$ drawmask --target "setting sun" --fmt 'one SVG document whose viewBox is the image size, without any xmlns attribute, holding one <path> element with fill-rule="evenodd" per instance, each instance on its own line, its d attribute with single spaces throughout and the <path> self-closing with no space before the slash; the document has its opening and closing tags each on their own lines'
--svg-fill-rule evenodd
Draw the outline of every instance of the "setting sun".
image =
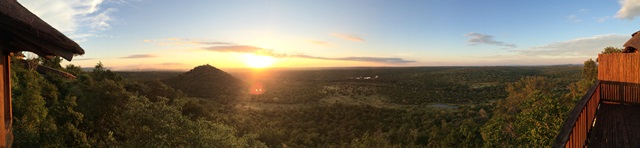
<svg viewBox="0 0 640 148">
<path fill-rule="evenodd" d="M 251 54 L 245 54 L 245 62 L 248 67 L 255 68 L 265 68 L 270 66 L 275 62 L 275 58 L 268 56 L 257 55 Z"/>
</svg>

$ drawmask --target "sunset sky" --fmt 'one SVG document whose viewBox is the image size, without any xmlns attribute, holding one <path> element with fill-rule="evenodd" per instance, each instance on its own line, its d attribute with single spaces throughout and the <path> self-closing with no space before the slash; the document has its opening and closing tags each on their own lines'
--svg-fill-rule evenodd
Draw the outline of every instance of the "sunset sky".
<svg viewBox="0 0 640 148">
<path fill-rule="evenodd" d="M 100 61 L 107 67 L 117 70 L 146 70 L 151 69 L 186 70 L 199 65 L 208 64 L 221 68 L 244 68 L 264 61 L 256 61 L 255 57 L 271 59 L 269 67 L 329 67 L 374 66 L 455 66 L 580 64 L 587 59 L 597 57 L 597 53 L 607 46 L 621 47 L 633 32 L 640 30 L 640 0 L 543 1 L 497 0 L 488 1 L 470 0 L 338 0 L 334 1 L 324 0 L 231 0 L 225 1 L 203 0 L 49 0 L 45 1 L 27 0 L 17 0 L 48 23 L 79 43 L 86 51 L 85 55 L 75 57 L 71 63 L 85 67 L 92 67 Z"/>
</svg>

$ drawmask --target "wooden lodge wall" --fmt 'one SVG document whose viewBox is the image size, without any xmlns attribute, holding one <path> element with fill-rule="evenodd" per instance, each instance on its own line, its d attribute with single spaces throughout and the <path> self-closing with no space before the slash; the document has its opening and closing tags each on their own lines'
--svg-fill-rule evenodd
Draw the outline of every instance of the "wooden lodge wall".
<svg viewBox="0 0 640 148">
<path fill-rule="evenodd" d="M 600 54 L 598 57 L 598 78 L 601 82 L 602 91 L 601 96 L 603 101 L 612 102 L 625 103 L 640 104 L 640 53 L 615 53 L 611 54 Z"/>
<path fill-rule="evenodd" d="M 640 53 L 614 53 L 610 54 L 598 54 L 598 80 L 605 81 L 623 82 L 632 83 L 640 83 Z"/>
</svg>

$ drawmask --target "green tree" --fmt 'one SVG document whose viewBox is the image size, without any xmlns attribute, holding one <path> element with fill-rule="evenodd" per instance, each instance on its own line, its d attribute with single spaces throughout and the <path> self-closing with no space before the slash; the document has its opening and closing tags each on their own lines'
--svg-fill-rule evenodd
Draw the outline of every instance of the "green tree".
<svg viewBox="0 0 640 148">
<path fill-rule="evenodd" d="M 15 139 L 20 139 L 14 141 L 15 146 L 45 146 L 43 145 L 52 146 L 57 146 L 55 145 L 50 145 L 50 139 L 46 139 L 47 135 L 51 135 L 57 127 L 53 123 L 53 119 L 48 116 L 49 112 L 45 105 L 46 102 L 44 97 L 42 97 L 41 93 L 43 89 L 44 82 L 44 78 L 40 77 L 35 71 L 22 68 L 16 64 L 12 68 L 13 85 L 12 86 L 13 94 L 12 99 L 14 123 L 14 135 Z"/>
<path fill-rule="evenodd" d="M 84 147 L 89 146 L 85 133 L 76 128 L 81 122 L 82 114 L 74 110 L 75 105 L 75 97 L 69 96 L 63 90 L 59 89 L 65 83 L 60 80 L 55 80 L 56 83 L 52 83 L 55 77 L 50 77 L 46 78 L 42 76 L 33 69 L 25 69 L 23 64 L 30 62 L 14 59 L 12 59 L 13 66 L 11 67 L 12 77 L 12 82 L 13 102 L 12 100 L 14 119 L 14 146 L 19 147 L 37 147 L 41 146 L 50 147 Z"/>
<path fill-rule="evenodd" d="M 553 132 L 557 132 L 562 123 L 556 120 L 563 120 L 566 112 L 568 108 L 559 108 L 560 98 L 554 90 L 557 82 L 544 77 L 535 76 L 533 77 L 526 77 L 517 82 L 512 83 L 507 86 L 506 90 L 509 94 L 506 99 L 498 101 L 495 108 L 495 114 L 481 129 L 484 142 L 484 147 L 509 147 L 525 145 L 532 146 L 530 145 L 540 146 L 540 142 L 550 142 L 554 137 Z M 545 131 L 545 133 L 540 133 L 542 129 L 537 126 L 544 126 L 544 129 L 556 131 Z M 529 132 L 538 132 L 533 134 Z M 559 118 L 557 119 L 549 119 L 551 118 Z"/>
<path fill-rule="evenodd" d="M 591 81 L 595 81 L 597 78 L 598 74 L 598 70 L 597 65 L 595 61 L 591 59 L 588 60 L 584 62 L 584 67 L 582 71 L 582 78 Z"/>
<path fill-rule="evenodd" d="M 610 46 L 606 47 L 605 47 L 603 51 L 600 53 L 603 54 L 617 53 L 621 53 L 623 50 L 622 48 L 618 48 Z"/>
<path fill-rule="evenodd" d="M 373 134 L 365 133 L 361 138 L 353 139 L 351 142 L 348 146 L 348 147 L 361 148 L 383 147 L 387 148 L 400 147 L 402 146 L 398 145 L 394 145 L 389 142 L 382 134 Z"/>
<path fill-rule="evenodd" d="M 591 59 L 588 60 L 584 62 L 584 66 L 582 72 L 581 79 L 576 82 L 569 84 L 568 88 L 569 92 L 562 97 L 567 99 L 565 100 L 571 100 L 569 101 L 565 101 L 564 104 L 571 107 L 582 97 L 595 82 L 597 80 L 598 74 L 598 70 L 596 62 Z M 608 47 L 604 49 L 607 51 L 607 48 L 614 48 L 612 47 Z M 608 49 L 610 51 L 615 49 Z"/>
<path fill-rule="evenodd" d="M 541 93 L 542 92 L 532 92 L 521 105 L 529 108 L 516 115 L 516 121 L 514 125 L 516 126 L 518 135 L 516 145 L 526 147 L 550 146 L 557 135 L 566 117 L 567 110 L 572 109 L 560 103 L 560 99 L 554 95 Z"/>
</svg>

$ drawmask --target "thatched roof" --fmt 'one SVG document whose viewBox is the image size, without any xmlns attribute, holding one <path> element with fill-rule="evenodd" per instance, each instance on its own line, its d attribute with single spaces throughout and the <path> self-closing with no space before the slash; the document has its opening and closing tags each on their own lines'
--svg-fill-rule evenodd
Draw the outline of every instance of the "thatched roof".
<svg viewBox="0 0 640 148">
<path fill-rule="evenodd" d="M 640 49 L 640 35 L 636 36 L 640 31 L 633 33 L 631 39 L 628 40 L 623 46 L 624 48 L 623 53 L 630 53 L 637 52 L 637 49 Z"/>
<path fill-rule="evenodd" d="M 0 0 L 0 49 L 11 52 L 22 51 L 30 51 L 45 57 L 56 56 L 60 56 L 67 60 L 71 60 L 74 55 L 80 55 L 84 54 L 84 50 L 75 42 L 51 26 L 29 11 L 15 0 Z"/>
</svg>

